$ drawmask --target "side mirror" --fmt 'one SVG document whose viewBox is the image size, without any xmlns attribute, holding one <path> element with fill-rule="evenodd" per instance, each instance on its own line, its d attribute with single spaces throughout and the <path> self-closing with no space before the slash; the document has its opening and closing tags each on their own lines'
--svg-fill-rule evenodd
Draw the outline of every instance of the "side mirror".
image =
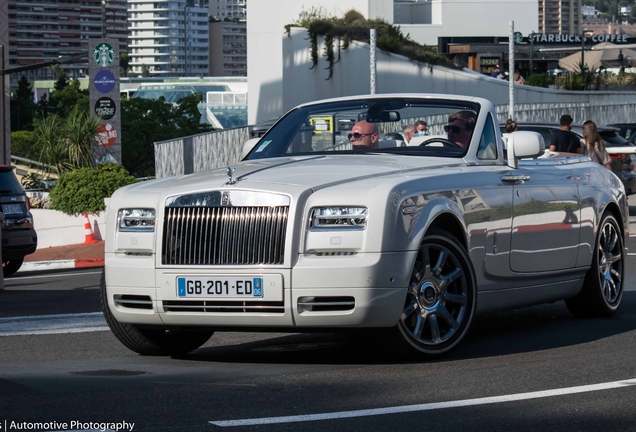
<svg viewBox="0 0 636 432">
<path fill-rule="evenodd" d="M 256 137 L 258 138 L 253 138 L 244 143 L 242 150 L 241 157 L 240 159 L 243 160 L 251 151 L 256 145 L 260 139 L 260 137 Z"/>
<path fill-rule="evenodd" d="M 507 141 L 507 153 L 508 165 L 512 168 L 518 168 L 518 160 L 525 158 L 535 158 L 541 156 L 545 151 L 545 143 L 542 135 L 536 132 L 526 131 L 518 131 L 509 134 Z"/>
</svg>

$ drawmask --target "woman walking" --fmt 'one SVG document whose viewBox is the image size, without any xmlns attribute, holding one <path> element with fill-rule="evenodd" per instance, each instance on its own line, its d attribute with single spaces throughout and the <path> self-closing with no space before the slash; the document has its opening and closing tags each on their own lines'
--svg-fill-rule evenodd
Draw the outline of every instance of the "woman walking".
<svg viewBox="0 0 636 432">
<path fill-rule="evenodd" d="M 583 146 L 584 153 L 593 161 L 597 162 L 609 169 L 611 169 L 611 160 L 609 155 L 606 150 L 602 140 L 598 132 L 596 125 L 593 121 L 589 120 L 583 123 L 583 139 L 581 139 Z"/>
</svg>

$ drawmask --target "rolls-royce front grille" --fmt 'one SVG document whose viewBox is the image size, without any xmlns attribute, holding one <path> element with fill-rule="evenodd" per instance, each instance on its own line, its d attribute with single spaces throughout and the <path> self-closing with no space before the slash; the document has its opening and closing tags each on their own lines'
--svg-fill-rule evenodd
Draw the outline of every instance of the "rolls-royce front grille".
<svg viewBox="0 0 636 432">
<path fill-rule="evenodd" d="M 285 238 L 289 206 L 261 206 L 259 207 L 167 207 L 165 211 L 163 235 L 162 263 L 166 265 L 242 265 L 265 264 L 283 264 Z"/>
</svg>

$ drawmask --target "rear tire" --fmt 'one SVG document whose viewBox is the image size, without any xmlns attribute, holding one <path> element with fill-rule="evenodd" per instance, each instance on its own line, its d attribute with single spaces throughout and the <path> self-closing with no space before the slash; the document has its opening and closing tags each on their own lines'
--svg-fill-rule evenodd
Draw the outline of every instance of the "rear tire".
<svg viewBox="0 0 636 432">
<path fill-rule="evenodd" d="M 17 272 L 21 267 L 23 263 L 23 258 L 18 258 L 20 259 L 15 259 L 3 262 L 3 275 L 5 278 L 11 276 Z"/>
<path fill-rule="evenodd" d="M 473 269 L 465 249 L 457 239 L 447 231 L 437 228 L 432 228 L 423 240 L 415 260 L 403 311 L 396 327 L 379 332 L 376 336 L 396 354 L 403 356 L 433 357 L 443 355 L 455 347 L 467 333 L 475 312 L 477 297 L 476 281 Z"/>
<path fill-rule="evenodd" d="M 623 294 L 623 288 L 625 253 L 622 234 L 617 221 L 612 214 L 606 212 L 603 216 L 600 223 L 595 244 L 592 263 L 586 275 L 583 286 L 579 294 L 565 301 L 568 308 L 573 315 L 584 318 L 609 316 L 616 312 L 620 306 Z"/>
<path fill-rule="evenodd" d="M 131 350 L 143 355 L 154 356 L 167 356 L 184 354 L 192 351 L 198 348 L 206 342 L 212 335 L 214 331 L 191 331 L 175 330 L 153 329 L 144 329 L 132 324 L 121 323 L 116 320 L 109 308 L 105 280 L 105 271 L 102 272 L 100 287 L 100 295 L 101 307 L 108 325 L 115 336 L 122 344 Z"/>
</svg>

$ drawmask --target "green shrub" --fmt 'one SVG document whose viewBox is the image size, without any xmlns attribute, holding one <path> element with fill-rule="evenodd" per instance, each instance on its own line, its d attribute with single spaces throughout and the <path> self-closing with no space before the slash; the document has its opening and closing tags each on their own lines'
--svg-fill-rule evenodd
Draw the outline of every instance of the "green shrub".
<svg viewBox="0 0 636 432">
<path fill-rule="evenodd" d="M 20 131 L 11 132 L 10 136 L 11 140 L 11 153 L 12 155 L 34 160 L 37 160 L 39 154 L 39 150 L 36 146 L 36 141 L 34 133 L 29 131 L 22 130 Z"/>
<path fill-rule="evenodd" d="M 543 87 L 547 88 L 551 82 L 550 76 L 546 74 L 535 74 L 528 76 L 528 77 L 526 81 L 526 85 L 529 85 L 539 87 Z"/>
<path fill-rule="evenodd" d="M 63 173 L 50 193 L 51 203 L 51 208 L 65 213 L 69 215 L 79 215 L 85 213 L 96 214 L 105 209 L 104 198 L 110 197 L 115 191 L 121 187 L 134 183 L 136 179 L 128 173 L 126 169 L 116 163 L 109 163 L 90 168 L 82 168 Z"/>
<path fill-rule="evenodd" d="M 585 90 L 587 86 L 587 80 L 589 77 L 587 74 L 585 77 L 578 74 L 565 74 L 560 80 L 561 88 L 565 90 Z"/>
</svg>

